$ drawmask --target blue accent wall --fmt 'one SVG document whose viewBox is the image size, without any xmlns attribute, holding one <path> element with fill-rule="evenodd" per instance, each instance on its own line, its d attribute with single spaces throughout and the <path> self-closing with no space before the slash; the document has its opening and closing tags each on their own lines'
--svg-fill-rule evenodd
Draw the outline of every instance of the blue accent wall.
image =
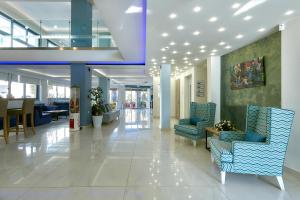
<svg viewBox="0 0 300 200">
<path fill-rule="evenodd" d="M 71 0 L 71 35 L 74 36 L 79 37 L 84 37 L 84 38 L 80 38 L 72 39 L 71 44 L 72 47 L 92 47 L 92 6 L 89 2 L 88 0 Z M 89 38 L 85 38 L 86 37 L 91 37 Z"/>
<path fill-rule="evenodd" d="M 109 95 L 110 83 L 110 79 L 105 77 L 100 77 L 99 80 L 99 86 L 103 91 L 103 97 L 104 103 L 109 103 Z"/>
<path fill-rule="evenodd" d="M 91 105 L 90 101 L 88 97 L 89 93 L 89 91 L 91 88 L 91 81 L 92 75 L 91 70 L 90 68 L 85 66 L 85 64 L 79 63 L 75 63 L 70 66 L 71 75 L 71 86 L 76 86 L 80 88 L 80 123 L 83 127 L 84 126 L 91 124 Z"/>
</svg>

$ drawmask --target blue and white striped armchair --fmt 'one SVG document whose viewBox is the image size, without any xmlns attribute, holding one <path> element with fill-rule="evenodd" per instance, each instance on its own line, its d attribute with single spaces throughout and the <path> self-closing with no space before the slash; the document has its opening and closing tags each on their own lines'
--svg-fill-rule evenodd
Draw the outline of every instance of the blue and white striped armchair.
<svg viewBox="0 0 300 200">
<path fill-rule="evenodd" d="M 284 190 L 284 184 L 282 179 L 284 162 L 286 151 L 294 117 L 294 111 L 275 108 L 254 106 L 248 104 L 247 111 L 246 128 L 245 133 L 229 131 L 221 132 L 219 139 L 210 139 L 212 161 L 217 164 L 221 172 L 221 180 L 222 184 L 225 184 L 225 178 L 226 172 L 261 175 L 268 176 L 276 176 L 278 182 L 281 189 Z M 265 141 L 257 142 L 249 141 L 249 137 L 254 135 L 265 138 Z"/>
<path fill-rule="evenodd" d="M 214 126 L 215 116 L 216 104 L 214 103 L 207 103 L 203 104 L 192 102 L 190 106 L 190 118 L 186 119 L 181 119 L 179 120 L 179 124 L 174 126 L 175 130 L 175 134 L 192 139 L 194 146 L 196 146 L 196 141 L 199 139 L 205 138 L 205 128 L 208 127 L 212 127 Z"/>
</svg>

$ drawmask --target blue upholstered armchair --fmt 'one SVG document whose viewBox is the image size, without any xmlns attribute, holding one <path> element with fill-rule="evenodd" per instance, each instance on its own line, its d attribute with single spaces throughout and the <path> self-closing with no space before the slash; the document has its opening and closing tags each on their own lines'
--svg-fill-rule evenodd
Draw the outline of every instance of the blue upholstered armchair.
<svg viewBox="0 0 300 200">
<path fill-rule="evenodd" d="M 225 184 L 225 178 L 226 172 L 261 175 L 268 176 L 276 176 L 278 182 L 281 190 L 284 190 L 284 186 L 282 177 L 283 173 L 283 168 L 285 156 L 292 125 L 294 116 L 294 112 L 289 110 L 280 109 L 267 107 L 263 107 L 248 105 L 247 110 L 246 128 L 245 133 L 237 132 L 221 132 L 219 139 L 210 139 L 212 161 L 216 163 L 221 171 L 221 178 L 222 184 Z"/>
<path fill-rule="evenodd" d="M 205 137 L 205 128 L 208 127 L 213 127 L 214 125 L 215 116 L 216 104 L 212 103 L 201 104 L 199 103 L 192 102 L 190 106 L 190 118 L 186 119 L 181 119 L 179 120 L 179 124 L 174 126 L 175 130 L 175 134 L 192 139 L 194 146 L 196 146 L 196 141 Z"/>
</svg>

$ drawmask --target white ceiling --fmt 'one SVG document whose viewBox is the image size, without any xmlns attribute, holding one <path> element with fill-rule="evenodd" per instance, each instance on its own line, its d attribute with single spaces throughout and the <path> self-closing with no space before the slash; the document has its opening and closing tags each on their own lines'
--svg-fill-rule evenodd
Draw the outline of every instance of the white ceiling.
<svg viewBox="0 0 300 200">
<path fill-rule="evenodd" d="M 238 9 L 233 9 L 232 6 L 235 3 L 239 3 L 241 7 L 250 1 L 248 0 L 190 0 L 186 1 L 178 0 L 148 0 L 147 40 L 147 66 L 153 66 L 152 59 L 156 59 L 157 65 L 161 64 L 163 60 L 162 57 L 167 57 L 164 62 L 171 63 L 171 59 L 175 60 L 174 66 L 181 68 L 188 64 L 185 64 L 183 58 L 188 57 L 188 62 L 194 65 L 200 61 L 194 61 L 195 58 L 201 60 L 207 58 L 212 52 L 212 50 L 216 50 L 215 55 L 223 55 L 257 40 L 264 37 L 272 32 L 276 29 L 277 25 L 285 22 L 300 15 L 300 0 L 268 0 L 254 8 L 235 17 L 234 14 Z M 200 45 L 205 45 L 206 53 L 200 53 Z M 289 10 L 293 10 L 294 14 L 288 16 L 284 13 Z M 176 19 L 170 19 L 169 15 L 173 13 L 177 14 Z M 217 17 L 218 20 L 214 22 L 209 22 L 210 17 Z M 197 13 L 192 10 L 197 6 L 202 9 Z M 242 18 L 248 16 L 252 16 L 251 20 L 246 21 Z M 176 30 L 179 25 L 185 26 L 183 30 Z M 168 51 L 162 52 L 161 48 L 169 47 Z M 217 30 L 222 27 L 226 28 L 222 33 Z M 244 37 L 240 39 L 235 38 L 241 33 Z M 162 37 L 162 33 L 168 33 L 168 37 Z M 196 36 L 192 33 L 196 31 L 201 33 Z M 175 42 L 177 45 L 171 46 L 169 42 Z M 224 49 L 226 45 L 230 45 L 231 49 Z M 223 46 L 218 45 L 221 42 L 226 42 Z M 266 30 L 262 32 L 257 31 L 262 28 Z M 186 41 L 191 45 L 184 46 Z M 177 51 L 177 54 L 173 54 L 172 51 Z M 191 55 L 187 55 L 187 52 L 191 52 Z M 254 1 L 265 1 L 263 0 L 251 0 Z"/>
</svg>

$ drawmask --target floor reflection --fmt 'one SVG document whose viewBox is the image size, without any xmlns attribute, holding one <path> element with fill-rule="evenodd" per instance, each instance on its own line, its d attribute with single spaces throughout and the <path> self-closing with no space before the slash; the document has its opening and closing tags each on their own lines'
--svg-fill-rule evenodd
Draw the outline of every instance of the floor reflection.
<svg viewBox="0 0 300 200">
<path fill-rule="evenodd" d="M 123 112 L 125 112 L 125 129 L 150 129 L 151 127 L 151 114 L 150 109 L 127 109 Z"/>
</svg>

